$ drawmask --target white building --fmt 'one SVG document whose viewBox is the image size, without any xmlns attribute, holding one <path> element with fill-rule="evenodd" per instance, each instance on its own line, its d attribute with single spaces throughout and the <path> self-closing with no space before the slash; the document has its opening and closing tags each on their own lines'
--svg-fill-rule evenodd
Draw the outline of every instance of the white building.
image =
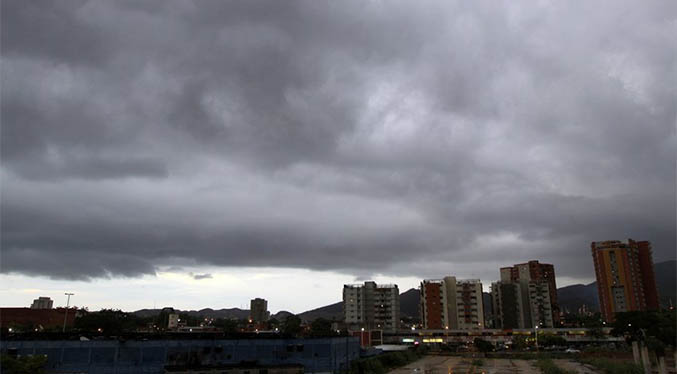
<svg viewBox="0 0 677 374">
<path fill-rule="evenodd" d="M 400 309 L 399 290 L 397 285 L 378 285 L 372 281 L 368 281 L 363 284 L 351 285 L 344 285 L 343 292 L 343 304 L 344 320 L 348 327 L 353 329 L 362 328 L 373 330 L 381 330 L 389 332 L 395 332 L 398 330 L 400 321 Z"/>
<path fill-rule="evenodd" d="M 479 279 L 465 280 L 458 280 L 451 275 L 442 279 L 434 280 L 424 280 L 421 284 L 420 292 L 421 296 L 421 317 L 424 329 L 484 329 L 484 318 L 482 292 L 482 285 Z"/>
</svg>

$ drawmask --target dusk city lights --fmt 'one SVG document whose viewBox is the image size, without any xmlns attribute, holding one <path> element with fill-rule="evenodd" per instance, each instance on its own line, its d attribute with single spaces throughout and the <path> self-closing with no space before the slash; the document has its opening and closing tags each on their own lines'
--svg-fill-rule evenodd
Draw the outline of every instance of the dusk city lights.
<svg viewBox="0 0 677 374">
<path fill-rule="evenodd" d="M 677 1 L 518 1 L 245 0 L 0 0 L 0 373 L 73 374 L 677 374 Z"/>
</svg>

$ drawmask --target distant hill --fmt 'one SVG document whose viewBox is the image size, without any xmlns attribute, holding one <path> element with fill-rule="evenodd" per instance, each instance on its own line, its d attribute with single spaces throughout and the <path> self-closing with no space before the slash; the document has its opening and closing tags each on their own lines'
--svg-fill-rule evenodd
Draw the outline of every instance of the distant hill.
<svg viewBox="0 0 677 374">
<path fill-rule="evenodd" d="M 418 289 L 412 288 L 403 293 L 400 294 L 400 308 L 401 316 L 415 318 L 419 318 L 420 293 Z"/>
<path fill-rule="evenodd" d="M 249 310 L 247 310 L 236 308 L 214 310 L 210 308 L 207 308 L 199 310 L 182 311 L 178 310 L 179 313 L 187 313 L 191 316 L 200 316 L 210 318 L 242 319 L 245 319 L 249 317 Z M 146 317 L 155 316 L 160 313 L 161 309 L 141 309 L 132 313 L 140 317 Z"/>
<path fill-rule="evenodd" d="M 596 282 L 586 285 L 580 284 L 572 285 L 560 288 L 557 289 L 558 299 L 559 304 L 562 311 L 573 313 L 576 313 L 579 308 L 584 304 L 591 311 L 599 311 L 599 306 L 598 291 Z"/>
<path fill-rule="evenodd" d="M 285 321 L 288 316 L 293 315 L 293 313 L 286 311 L 280 311 L 270 316 L 273 318 L 279 321 Z"/>
<path fill-rule="evenodd" d="M 677 304 L 677 260 L 672 260 L 655 264 L 654 266 L 656 275 L 656 281 L 662 306 L 674 305 Z"/>
<path fill-rule="evenodd" d="M 329 320 L 342 320 L 343 316 L 342 301 L 322 307 L 318 308 L 298 314 L 301 319 L 306 321 L 310 321 L 314 320 L 318 318 L 323 318 Z"/>
</svg>

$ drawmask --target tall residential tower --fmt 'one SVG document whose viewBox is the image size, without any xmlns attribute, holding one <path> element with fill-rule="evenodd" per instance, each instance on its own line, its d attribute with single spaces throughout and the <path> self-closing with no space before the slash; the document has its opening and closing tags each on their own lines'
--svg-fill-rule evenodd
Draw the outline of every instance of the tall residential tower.
<svg viewBox="0 0 677 374">
<path fill-rule="evenodd" d="M 611 241 L 593 242 L 591 248 L 598 288 L 602 317 L 607 321 L 613 321 L 615 312 L 656 310 L 659 308 L 659 301 L 655 278 L 652 256 L 651 245 L 649 241 L 635 241 L 629 238 L 627 243 L 615 240 Z"/>
<path fill-rule="evenodd" d="M 343 304 L 344 320 L 348 327 L 352 329 L 358 328 L 377 329 L 389 332 L 397 332 L 400 324 L 400 299 L 399 290 L 397 285 L 378 285 L 372 281 L 368 281 L 363 284 L 351 285 L 344 285 L 343 292 Z"/>
<path fill-rule="evenodd" d="M 255 298 L 250 301 L 250 318 L 251 322 L 256 323 L 260 323 L 268 321 L 270 314 L 267 308 L 267 300 L 259 298 Z"/>
</svg>

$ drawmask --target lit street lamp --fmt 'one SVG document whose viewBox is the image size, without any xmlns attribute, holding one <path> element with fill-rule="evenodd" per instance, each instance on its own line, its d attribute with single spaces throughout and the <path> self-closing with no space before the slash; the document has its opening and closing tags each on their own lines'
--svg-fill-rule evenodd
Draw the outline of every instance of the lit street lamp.
<svg viewBox="0 0 677 374">
<path fill-rule="evenodd" d="M 535 327 L 535 341 L 536 351 L 538 352 L 539 347 L 538 346 L 538 330 L 539 326 L 537 324 Z"/>
<path fill-rule="evenodd" d="M 66 293 L 63 295 L 67 295 L 67 303 L 65 312 L 64 317 L 64 321 L 63 328 L 62 332 L 65 332 L 67 319 L 68 310 L 69 306 L 70 296 L 74 295 L 74 293 Z"/>
</svg>

